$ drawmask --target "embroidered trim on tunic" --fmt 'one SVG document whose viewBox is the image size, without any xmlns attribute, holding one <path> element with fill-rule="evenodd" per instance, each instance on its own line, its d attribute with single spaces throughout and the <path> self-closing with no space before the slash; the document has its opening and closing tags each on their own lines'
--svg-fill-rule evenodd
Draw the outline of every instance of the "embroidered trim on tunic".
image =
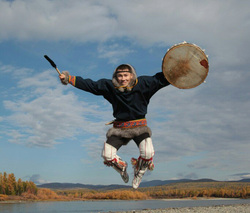
<svg viewBox="0 0 250 213">
<path fill-rule="evenodd" d="M 69 83 L 74 86 L 75 86 L 76 78 L 77 77 L 73 76 L 69 75 Z"/>
</svg>

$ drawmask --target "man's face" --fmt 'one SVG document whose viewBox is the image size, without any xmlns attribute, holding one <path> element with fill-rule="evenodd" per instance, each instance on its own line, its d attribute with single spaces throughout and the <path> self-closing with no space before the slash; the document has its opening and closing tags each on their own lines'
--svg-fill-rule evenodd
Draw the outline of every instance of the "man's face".
<svg viewBox="0 0 250 213">
<path fill-rule="evenodd" d="M 118 68 L 117 72 L 119 73 L 116 74 L 117 80 L 120 85 L 124 87 L 127 87 L 131 81 L 133 77 L 133 74 L 129 72 L 129 70 L 128 69 L 120 70 Z"/>
</svg>

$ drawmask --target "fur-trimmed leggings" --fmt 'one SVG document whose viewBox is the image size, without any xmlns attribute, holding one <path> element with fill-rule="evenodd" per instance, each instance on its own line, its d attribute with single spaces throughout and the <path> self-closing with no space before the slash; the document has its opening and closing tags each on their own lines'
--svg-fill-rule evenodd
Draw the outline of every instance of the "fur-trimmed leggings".
<svg viewBox="0 0 250 213">
<path fill-rule="evenodd" d="M 127 138 L 111 135 L 113 136 L 108 137 L 106 143 L 104 143 L 104 147 L 103 149 L 102 156 L 105 160 L 110 161 L 119 156 L 115 155 L 122 145 L 127 145 L 130 140 L 134 140 L 138 147 L 140 151 L 140 157 L 146 160 L 152 159 L 152 158 L 154 155 L 154 149 L 151 138 L 149 134 L 150 133 L 144 133 L 140 135 L 133 138 Z"/>
</svg>

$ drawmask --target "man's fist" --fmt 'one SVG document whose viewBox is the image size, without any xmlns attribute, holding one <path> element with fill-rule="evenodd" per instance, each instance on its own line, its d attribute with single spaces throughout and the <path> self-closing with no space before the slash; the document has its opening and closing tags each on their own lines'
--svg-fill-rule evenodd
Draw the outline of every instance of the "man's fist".
<svg viewBox="0 0 250 213">
<path fill-rule="evenodd" d="M 62 84 L 67 85 L 69 81 L 69 72 L 68 71 L 64 71 L 60 74 L 62 75 L 59 75 L 59 77 L 61 81 Z"/>
</svg>

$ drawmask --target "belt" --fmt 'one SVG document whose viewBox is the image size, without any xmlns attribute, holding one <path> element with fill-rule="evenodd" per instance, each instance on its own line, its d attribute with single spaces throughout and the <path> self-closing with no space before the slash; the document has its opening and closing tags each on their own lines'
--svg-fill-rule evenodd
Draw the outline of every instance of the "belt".
<svg viewBox="0 0 250 213">
<path fill-rule="evenodd" d="M 144 117 L 144 119 L 141 119 L 129 121 L 113 121 L 113 127 L 118 128 L 133 128 L 143 126 L 147 126 L 147 121 Z"/>
</svg>

